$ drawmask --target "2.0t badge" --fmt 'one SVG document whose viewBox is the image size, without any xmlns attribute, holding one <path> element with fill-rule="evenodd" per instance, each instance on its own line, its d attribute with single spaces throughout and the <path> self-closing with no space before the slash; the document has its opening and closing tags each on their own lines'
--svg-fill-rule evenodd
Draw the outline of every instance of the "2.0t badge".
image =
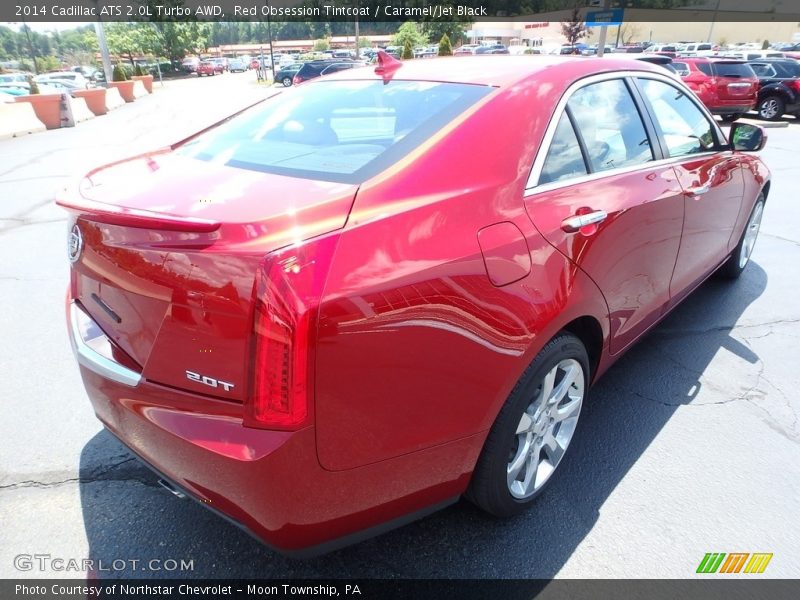
<svg viewBox="0 0 800 600">
<path fill-rule="evenodd" d="M 68 233 L 67 246 L 68 258 L 71 263 L 75 263 L 80 256 L 83 246 L 83 238 L 80 229 L 76 223 L 72 227 L 69 234 Z"/>
</svg>

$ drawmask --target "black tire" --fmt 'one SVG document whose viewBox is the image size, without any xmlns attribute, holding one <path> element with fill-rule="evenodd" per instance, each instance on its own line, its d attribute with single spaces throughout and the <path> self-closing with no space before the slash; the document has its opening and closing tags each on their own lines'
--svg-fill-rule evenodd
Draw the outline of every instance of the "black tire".
<svg viewBox="0 0 800 600">
<path fill-rule="evenodd" d="M 782 97 L 777 95 L 769 95 L 760 100 L 757 107 L 759 117 L 765 120 L 772 121 L 778 120 L 784 115 L 786 104 Z"/>
<path fill-rule="evenodd" d="M 590 373 L 588 357 L 585 347 L 577 337 L 567 332 L 561 332 L 544 347 L 525 371 L 502 407 L 489 433 L 475 468 L 466 497 L 484 511 L 499 517 L 514 516 L 530 506 L 552 480 L 552 475 L 546 477 L 540 487 L 536 488 L 534 475 L 534 490 L 523 497 L 513 495 L 508 470 L 521 454 L 520 439 L 526 433 L 518 433 L 524 413 L 530 416 L 537 399 L 541 394 L 541 387 L 546 376 L 565 362 L 580 365 L 580 381 L 568 386 L 568 390 L 580 388 L 582 395 L 575 414 L 575 424 L 570 423 L 571 433 L 551 474 L 556 473 L 564 453 L 574 437 L 581 406 L 586 400 Z M 543 420 L 547 421 L 548 412 L 543 415 L 536 410 L 540 417 L 534 422 L 531 418 L 532 426 Z M 566 374 L 560 380 L 556 378 L 553 390 L 557 390 Z M 570 419 L 557 423 L 558 430 Z M 524 484 L 515 478 L 514 484 Z M 555 407 L 562 403 L 559 399 Z"/>
<path fill-rule="evenodd" d="M 759 194 L 737 245 L 727 260 L 719 269 L 718 274 L 723 277 L 729 279 L 738 279 L 749 263 L 752 250 L 757 240 L 758 233 L 760 228 L 760 223 L 765 203 L 765 199 L 763 194 Z M 753 221 L 756 219 L 754 238 L 748 249 L 744 250 L 749 230 L 752 234 Z M 743 248 L 746 255 L 743 259 Z"/>
<path fill-rule="evenodd" d="M 282 80 L 282 85 L 285 87 L 290 87 L 292 84 L 292 78 L 288 77 L 284 77 Z"/>
<path fill-rule="evenodd" d="M 738 113 L 736 114 L 726 114 L 721 116 L 722 121 L 726 123 L 731 123 L 735 121 L 743 116 L 743 115 Z"/>
</svg>

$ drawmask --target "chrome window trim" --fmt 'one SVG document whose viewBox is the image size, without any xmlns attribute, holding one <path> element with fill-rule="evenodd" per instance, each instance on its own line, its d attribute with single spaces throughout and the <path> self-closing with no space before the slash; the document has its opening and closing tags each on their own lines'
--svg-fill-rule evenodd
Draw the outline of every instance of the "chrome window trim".
<svg viewBox="0 0 800 600">
<path fill-rule="evenodd" d="M 88 314 L 84 311 L 73 301 L 70 305 L 70 340 L 74 354 L 79 364 L 102 376 L 127 386 L 134 387 L 140 383 L 142 375 L 104 356 L 91 347 L 93 343 L 108 341 L 104 334 L 87 339 L 83 336 L 87 328 L 82 326 L 88 324 L 97 326 Z"/>
<path fill-rule="evenodd" d="M 544 163 L 551 146 L 557 125 L 569 101 L 574 93 L 586 86 L 605 81 L 619 79 L 623 81 L 627 78 L 653 79 L 683 90 L 691 92 L 683 82 L 671 76 L 648 71 L 621 71 L 587 76 L 573 83 L 561 97 L 552 116 L 536 156 L 527 181 L 524 193 L 525 197 L 541 191 L 547 191 L 578 183 L 583 183 L 611 176 L 642 170 L 695 158 L 720 153 L 720 149 L 676 157 L 670 157 L 630 166 L 601 171 L 582 176 L 542 184 L 538 184 Z M 696 101 L 691 93 L 687 96 L 701 111 L 712 125 L 720 144 L 727 141 L 722 131 L 706 107 Z M 653 152 L 658 149 L 653 145 Z"/>
</svg>

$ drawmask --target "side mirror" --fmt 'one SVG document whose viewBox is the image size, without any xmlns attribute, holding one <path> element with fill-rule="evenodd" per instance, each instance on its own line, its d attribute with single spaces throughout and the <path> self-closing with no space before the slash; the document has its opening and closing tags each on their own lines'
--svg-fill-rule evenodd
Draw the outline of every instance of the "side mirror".
<svg viewBox="0 0 800 600">
<path fill-rule="evenodd" d="M 742 123 L 736 122 L 731 126 L 729 134 L 732 150 L 746 152 L 756 152 L 761 150 L 765 145 L 767 137 L 762 127 L 746 123 Z"/>
</svg>

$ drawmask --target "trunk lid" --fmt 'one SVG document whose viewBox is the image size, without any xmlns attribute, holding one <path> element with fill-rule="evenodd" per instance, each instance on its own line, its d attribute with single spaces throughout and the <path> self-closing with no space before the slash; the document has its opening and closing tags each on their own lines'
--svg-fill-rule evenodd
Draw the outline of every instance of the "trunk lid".
<svg viewBox="0 0 800 600">
<path fill-rule="evenodd" d="M 302 179 L 236 168 L 176 155 L 167 150 L 116 163 L 91 172 L 79 185 L 64 191 L 57 202 L 74 214 L 84 243 L 82 252 L 72 266 L 71 295 L 141 370 L 144 378 L 158 383 L 240 402 L 246 398 L 255 275 L 265 253 L 344 227 L 358 185 Z"/>
</svg>

